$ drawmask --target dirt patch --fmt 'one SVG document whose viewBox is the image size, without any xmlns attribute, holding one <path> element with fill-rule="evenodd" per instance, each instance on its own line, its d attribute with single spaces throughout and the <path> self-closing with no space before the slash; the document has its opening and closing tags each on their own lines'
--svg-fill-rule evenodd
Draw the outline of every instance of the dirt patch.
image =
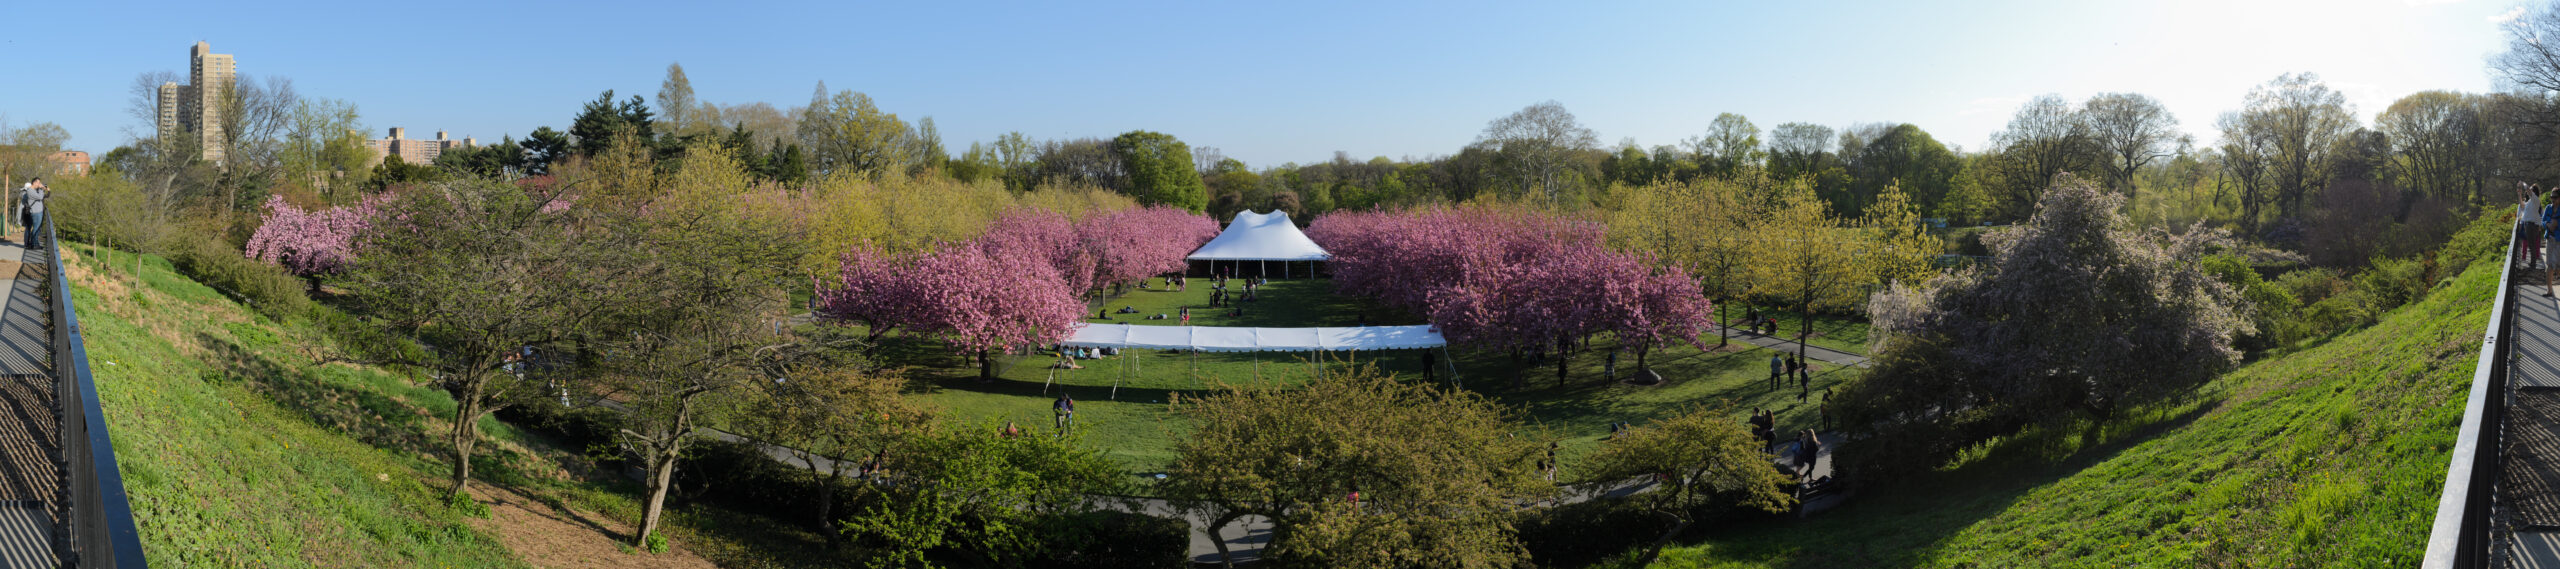
<svg viewBox="0 0 2560 569">
<path fill-rule="evenodd" d="M 537 567 L 595 569 L 638 568 L 658 568 L 715 569 L 716 565 L 690 552 L 680 544 L 673 544 L 665 554 L 652 554 L 624 547 L 621 542 L 633 531 L 631 527 L 595 512 L 556 508 L 507 489 L 484 484 L 474 484 L 469 487 L 473 498 L 490 507 L 491 518 L 472 520 L 474 527 L 491 533 L 526 563 Z"/>
</svg>

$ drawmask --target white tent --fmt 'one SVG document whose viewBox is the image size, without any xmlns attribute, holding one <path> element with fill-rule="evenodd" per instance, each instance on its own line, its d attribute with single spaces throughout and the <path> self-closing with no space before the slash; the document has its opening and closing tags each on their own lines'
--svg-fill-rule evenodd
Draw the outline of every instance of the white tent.
<svg viewBox="0 0 2560 569">
<path fill-rule="evenodd" d="M 1230 352 L 1273 351 L 1295 352 L 1424 349 L 1446 347 L 1446 341 L 1434 327 L 1425 325 L 1400 326 L 1286 328 L 1166 326 L 1079 323 L 1063 345 L 1073 347 Z"/>
<path fill-rule="evenodd" d="M 1312 368 L 1329 351 L 1440 349 L 1446 354 L 1447 342 L 1435 327 L 1427 325 L 1344 327 L 1293 328 L 1168 326 L 1078 323 L 1061 346 L 1069 348 L 1106 348 L 1186 351 L 1192 353 L 1195 367 L 1198 352 L 1320 352 L 1307 362 Z M 1454 361 L 1444 357 L 1452 383 L 1457 379 Z M 1127 371 L 1126 364 L 1136 358 L 1122 358 L 1124 377 Z M 1119 382 L 1115 380 L 1111 396 L 1116 399 Z M 1055 382 L 1058 371 L 1053 367 L 1049 380 Z M 1426 352 L 1426 367 L 1431 360 Z"/>
<path fill-rule="evenodd" d="M 1246 211 L 1238 213 L 1221 233 L 1188 256 L 1189 260 L 1228 261 L 1314 261 L 1329 260 L 1330 255 L 1300 231 L 1285 212 L 1258 213 Z"/>
</svg>

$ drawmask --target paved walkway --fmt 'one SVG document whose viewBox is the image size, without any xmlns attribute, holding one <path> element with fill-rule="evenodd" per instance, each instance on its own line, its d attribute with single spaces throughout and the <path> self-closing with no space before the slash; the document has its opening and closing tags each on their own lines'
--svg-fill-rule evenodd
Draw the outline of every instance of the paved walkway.
<svg viewBox="0 0 2560 569">
<path fill-rule="evenodd" d="M 1771 336 L 1740 329 L 1731 329 L 1731 334 L 1736 339 L 1766 348 L 1793 353 L 1802 345 L 1807 357 L 1817 361 L 1844 366 L 1865 366 L 1870 360 L 1867 356 L 1818 346 L 1803 344 L 1798 341 Z"/>
<path fill-rule="evenodd" d="M 49 292 L 51 284 L 45 252 L 29 252 L 13 242 L 0 242 L 0 289 L 7 292 L 0 300 L 0 568 L 57 566 L 51 541 L 63 475 L 55 459 L 60 450 L 51 371 Z"/>
<path fill-rule="evenodd" d="M 2509 278 L 2509 304 L 2514 313 L 2513 327 L 2506 335 L 2510 347 L 2508 416 L 2504 427 L 2504 462 L 2497 490 L 2505 526 L 2514 530 L 2501 538 L 2510 555 L 2494 557 L 2505 566 L 2560 569 L 2560 300 L 2542 296 L 2549 290 L 2543 270 L 2521 270 Z"/>
</svg>

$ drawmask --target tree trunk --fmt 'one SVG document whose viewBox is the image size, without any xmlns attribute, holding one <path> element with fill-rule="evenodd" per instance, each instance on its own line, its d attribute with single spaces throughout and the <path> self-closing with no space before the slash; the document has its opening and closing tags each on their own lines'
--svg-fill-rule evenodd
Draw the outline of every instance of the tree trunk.
<svg viewBox="0 0 2560 569">
<path fill-rule="evenodd" d="M 1715 302 L 1715 319 L 1719 333 L 1719 349 L 1729 346 L 1730 334 L 1729 322 L 1726 318 L 1726 307 L 1724 302 Z"/>
<path fill-rule="evenodd" d="M 1650 344 L 1640 345 L 1637 349 L 1637 369 L 1641 371 L 1650 369 L 1646 359 L 1649 352 Z"/>
<path fill-rule="evenodd" d="M 670 489 L 673 469 L 679 457 L 679 441 L 670 440 L 663 451 L 653 453 L 649 458 L 650 474 L 646 482 L 648 495 L 643 517 L 634 537 L 633 547 L 646 550 L 648 546 L 648 539 L 655 531 L 663 517 L 665 499 Z"/>
<path fill-rule="evenodd" d="M 979 378 L 983 381 L 993 381 L 995 378 L 994 367 L 988 350 L 981 350 L 978 354 L 979 365 L 981 374 Z"/>
<path fill-rule="evenodd" d="M 1216 519 L 1206 528 L 1208 539 L 1212 542 L 1219 554 L 1223 566 L 1229 569 L 1234 567 L 1232 556 L 1220 533 L 1225 526 L 1244 515 L 1240 512 L 1229 512 Z"/>
<path fill-rule="evenodd" d="M 1565 387 L 1567 375 L 1568 351 L 1573 342 L 1569 339 L 1559 343 L 1557 358 L 1557 386 L 1560 388 Z"/>
<path fill-rule="evenodd" d="M 823 484 L 818 498 L 817 528 L 825 538 L 828 547 L 832 550 L 841 546 L 842 542 L 841 532 L 837 531 L 832 521 L 833 496 L 842 480 L 842 470 L 844 466 L 842 461 L 831 461 L 828 475 L 823 478 Z M 810 465 L 814 475 L 816 466 L 815 461 L 811 459 Z"/>
<path fill-rule="evenodd" d="M 452 490 L 450 498 L 468 499 L 467 488 L 470 477 L 470 459 L 476 445 L 476 419 L 483 404 L 481 400 L 481 386 L 475 383 L 464 388 L 458 401 L 448 441 L 453 449 Z"/>
<path fill-rule="evenodd" d="M 1810 312 L 1809 301 L 1801 306 L 1799 315 L 1801 320 L 1800 335 L 1797 341 L 1799 345 L 1798 360 L 1803 361 L 1807 356 L 1810 336 L 1812 328 L 1813 318 Z M 1810 370 L 1808 362 L 1806 369 Z"/>
<path fill-rule="evenodd" d="M 1648 547 L 1645 556 L 1634 565 L 1639 567 L 1651 566 L 1667 544 L 1690 524 L 1690 520 L 1677 516 L 1672 516 L 1675 522 L 1673 526 L 1658 537 L 1654 543 Z"/>
</svg>

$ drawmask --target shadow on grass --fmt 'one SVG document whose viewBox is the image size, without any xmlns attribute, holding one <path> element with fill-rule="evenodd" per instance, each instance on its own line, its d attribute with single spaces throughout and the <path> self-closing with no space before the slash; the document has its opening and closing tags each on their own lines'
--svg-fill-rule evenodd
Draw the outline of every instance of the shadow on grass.
<svg viewBox="0 0 2560 569">
<path fill-rule="evenodd" d="M 1772 520 L 1702 527 L 1686 532 L 1676 543 L 1690 545 L 1711 544 L 1709 566 L 1735 561 L 1793 568 L 1911 566 L 1923 564 L 1934 546 L 1984 520 L 2008 510 L 2030 492 L 2118 456 L 2126 450 L 2191 423 L 2209 413 L 2216 405 L 2207 402 L 2130 429 L 2097 444 L 2083 444 L 2058 457 L 2043 452 L 2061 439 L 2087 436 L 2086 428 L 2033 434 L 1996 445 L 1991 455 L 1958 468 L 1860 487 L 1850 502 L 1810 520 Z"/>
<path fill-rule="evenodd" d="M 290 367 L 227 339 L 199 331 L 195 339 L 211 353 L 207 361 L 220 367 L 207 373 L 206 382 L 219 385 L 240 385 L 261 393 L 283 409 L 299 415 L 314 424 L 351 437 L 370 445 L 412 453 L 439 453 L 445 449 L 425 433 L 431 411 L 383 393 L 338 385 L 316 374 L 325 372 Z"/>
</svg>

